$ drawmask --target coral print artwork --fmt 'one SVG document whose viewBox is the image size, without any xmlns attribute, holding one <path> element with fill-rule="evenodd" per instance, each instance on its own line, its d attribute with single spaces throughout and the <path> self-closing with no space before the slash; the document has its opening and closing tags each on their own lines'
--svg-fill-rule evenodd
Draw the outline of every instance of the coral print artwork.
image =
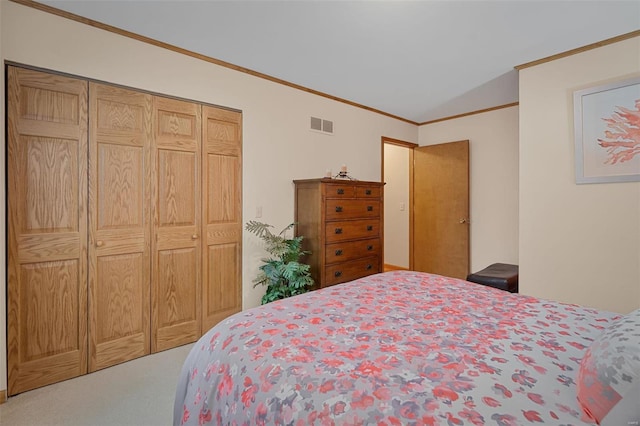
<svg viewBox="0 0 640 426">
<path fill-rule="evenodd" d="M 635 100 L 633 109 L 629 109 L 622 106 L 618 106 L 614 114 L 610 117 L 604 119 L 607 125 L 604 138 L 598 140 L 599 146 L 607 150 L 607 159 L 604 163 L 613 165 L 630 161 L 640 158 L 640 98 Z"/>
<path fill-rule="evenodd" d="M 574 93 L 574 113 L 576 144 L 576 183 L 585 183 L 640 181 L 640 78 L 578 91 Z"/>
</svg>

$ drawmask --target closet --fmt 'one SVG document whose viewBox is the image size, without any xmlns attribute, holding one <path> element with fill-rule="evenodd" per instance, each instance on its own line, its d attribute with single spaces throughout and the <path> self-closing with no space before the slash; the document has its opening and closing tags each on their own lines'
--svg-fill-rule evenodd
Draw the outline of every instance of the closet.
<svg viewBox="0 0 640 426">
<path fill-rule="evenodd" d="M 7 70 L 8 234 L 8 386 L 11 395 L 90 372 L 145 355 L 195 341 L 214 324 L 241 309 L 241 113 L 233 111 L 66 76 L 9 66 Z"/>
</svg>

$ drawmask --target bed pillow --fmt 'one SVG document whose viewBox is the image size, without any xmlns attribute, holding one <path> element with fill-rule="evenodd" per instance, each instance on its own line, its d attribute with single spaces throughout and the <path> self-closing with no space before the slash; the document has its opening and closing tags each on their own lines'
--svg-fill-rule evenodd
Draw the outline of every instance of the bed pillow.
<svg viewBox="0 0 640 426">
<path fill-rule="evenodd" d="M 584 419 L 603 424 L 637 424 L 640 419 L 640 410 L 638 402 L 640 398 L 640 308 L 614 322 L 591 344 L 581 362 L 577 380 L 577 398 L 585 414 Z"/>
</svg>

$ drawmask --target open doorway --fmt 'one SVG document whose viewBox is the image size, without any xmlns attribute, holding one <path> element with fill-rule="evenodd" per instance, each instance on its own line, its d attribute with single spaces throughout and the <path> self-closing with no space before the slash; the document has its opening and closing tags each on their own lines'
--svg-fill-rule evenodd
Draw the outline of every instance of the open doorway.
<svg viewBox="0 0 640 426">
<path fill-rule="evenodd" d="M 384 270 L 411 269 L 410 243 L 412 236 L 411 228 L 412 218 L 412 179 L 413 149 L 418 146 L 417 144 L 390 138 L 382 137 L 382 175 L 384 184 L 384 257 L 383 262 Z"/>
<path fill-rule="evenodd" d="M 469 205 L 469 140 L 420 147 L 416 144 L 382 137 L 382 174 L 384 182 L 384 270 L 409 269 L 460 278 L 465 278 L 469 271 L 470 258 Z"/>
</svg>

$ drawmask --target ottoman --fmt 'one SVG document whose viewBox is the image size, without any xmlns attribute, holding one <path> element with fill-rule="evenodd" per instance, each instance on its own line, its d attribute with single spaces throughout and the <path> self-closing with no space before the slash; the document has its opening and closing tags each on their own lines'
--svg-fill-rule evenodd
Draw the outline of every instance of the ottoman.
<svg viewBox="0 0 640 426">
<path fill-rule="evenodd" d="M 495 263 L 475 273 L 472 273 L 467 276 L 467 281 L 492 287 L 513 293 L 518 293 L 518 265 Z"/>
</svg>

